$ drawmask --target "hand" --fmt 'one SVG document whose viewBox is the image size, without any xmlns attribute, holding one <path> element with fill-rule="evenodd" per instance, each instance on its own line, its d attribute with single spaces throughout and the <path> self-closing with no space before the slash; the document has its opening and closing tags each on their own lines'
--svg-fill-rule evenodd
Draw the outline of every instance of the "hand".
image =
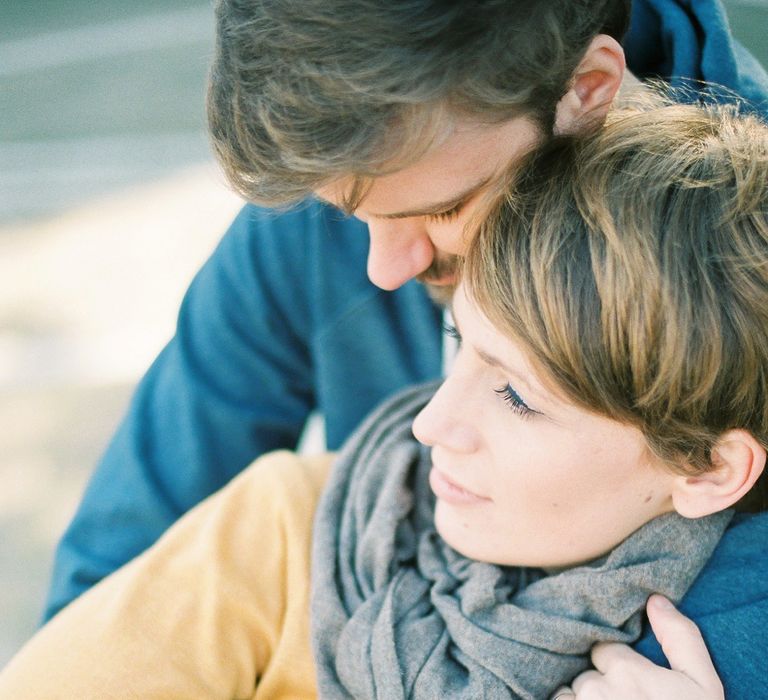
<svg viewBox="0 0 768 700">
<path fill-rule="evenodd" d="M 724 700 L 724 691 L 698 627 L 681 613 L 663 596 L 654 595 L 649 598 L 647 612 L 651 626 L 671 666 L 671 671 L 658 666 L 625 645 L 614 643 L 600 643 L 593 647 L 591 657 L 596 670 L 588 670 L 576 677 L 569 688 L 559 688 L 552 697 L 561 700 L 601 700 L 682 700 Z"/>
</svg>

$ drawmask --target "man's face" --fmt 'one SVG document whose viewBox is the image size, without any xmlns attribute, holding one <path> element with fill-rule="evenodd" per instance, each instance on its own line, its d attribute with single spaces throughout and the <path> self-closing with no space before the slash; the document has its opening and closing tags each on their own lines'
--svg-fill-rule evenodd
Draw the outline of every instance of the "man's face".
<svg viewBox="0 0 768 700">
<path fill-rule="evenodd" d="M 480 124 L 466 119 L 457 121 L 448 135 L 413 164 L 397 172 L 376 178 L 354 214 L 369 225 L 370 243 L 367 269 L 370 280 L 382 289 L 393 290 L 415 277 L 426 283 L 442 286 L 455 283 L 455 262 L 467 249 L 468 241 L 464 230 L 485 191 L 508 166 L 535 145 L 541 134 L 532 120 L 525 117 L 518 117 L 498 124 Z M 333 203 L 341 202 L 348 183 L 343 180 L 317 191 L 318 196 Z"/>
</svg>

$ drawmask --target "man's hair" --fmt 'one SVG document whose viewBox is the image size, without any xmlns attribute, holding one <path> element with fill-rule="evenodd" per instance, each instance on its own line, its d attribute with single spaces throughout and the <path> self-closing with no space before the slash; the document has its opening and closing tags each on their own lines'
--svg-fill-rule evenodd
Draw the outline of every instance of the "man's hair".
<svg viewBox="0 0 768 700">
<path fill-rule="evenodd" d="M 250 201 L 268 204 L 288 204 L 345 175 L 361 181 L 413 162 L 445 129 L 448 118 L 466 114 L 493 123 L 526 113 L 548 134 L 553 130 L 555 109 L 590 41 L 601 32 L 620 40 L 628 26 L 630 0 L 219 0 L 216 7 L 217 47 L 209 81 L 208 116 L 212 145 L 232 186 Z"/>
<path fill-rule="evenodd" d="M 733 108 L 667 105 L 653 109 L 616 111 L 597 134 L 581 138 L 557 138 L 529 155 L 509 178 L 508 189 L 496 200 L 473 242 L 463 270 L 470 294 L 496 328 L 523 343 L 534 363 L 557 391 L 578 405 L 641 429 L 651 450 L 679 473 L 700 473 L 711 469 L 711 450 L 722 433 L 733 428 L 745 429 L 768 448 L 768 126 L 751 117 L 738 117 Z M 746 509 L 767 506 L 765 477 L 741 505 Z"/>
</svg>

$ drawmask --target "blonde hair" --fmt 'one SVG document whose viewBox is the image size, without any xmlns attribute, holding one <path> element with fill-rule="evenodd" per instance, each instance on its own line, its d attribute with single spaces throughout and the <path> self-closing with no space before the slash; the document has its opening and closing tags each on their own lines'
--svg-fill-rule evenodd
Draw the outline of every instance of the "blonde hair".
<svg viewBox="0 0 768 700">
<path fill-rule="evenodd" d="M 577 405 L 639 427 L 652 451 L 679 473 L 701 473 L 711 468 L 710 453 L 719 436 L 730 428 L 746 428 L 764 447 L 768 444 L 768 127 L 756 118 L 738 116 L 733 108 L 666 104 L 650 109 L 637 107 L 614 112 L 603 129 L 588 137 L 555 139 L 533 153 L 509 175 L 504 193 L 497 198 L 475 237 L 463 270 L 471 296 L 496 327 L 525 345 L 532 360 L 558 389 Z"/>
</svg>

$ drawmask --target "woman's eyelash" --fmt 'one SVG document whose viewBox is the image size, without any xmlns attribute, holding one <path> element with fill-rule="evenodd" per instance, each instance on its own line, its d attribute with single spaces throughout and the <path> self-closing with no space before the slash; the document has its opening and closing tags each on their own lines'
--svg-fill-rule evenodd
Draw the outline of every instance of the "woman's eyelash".
<svg viewBox="0 0 768 700">
<path fill-rule="evenodd" d="M 460 344 L 462 339 L 461 335 L 457 329 L 453 326 L 448 323 L 444 322 L 442 326 L 443 332 L 448 336 L 457 340 Z"/>
<path fill-rule="evenodd" d="M 457 217 L 463 205 L 459 204 L 443 212 L 436 213 L 427 215 L 426 218 L 429 220 L 442 223 L 453 219 Z"/>
<path fill-rule="evenodd" d="M 502 398 L 512 411 L 523 417 L 529 417 L 542 413 L 529 407 L 518 393 L 514 389 L 509 383 L 493 391 Z M 443 330 L 446 335 L 455 339 L 461 344 L 462 338 L 456 327 L 444 321 L 442 326 Z"/>
<path fill-rule="evenodd" d="M 509 383 L 505 386 L 494 390 L 508 405 L 512 411 L 524 417 L 529 417 L 540 412 L 530 408 Z"/>
</svg>

